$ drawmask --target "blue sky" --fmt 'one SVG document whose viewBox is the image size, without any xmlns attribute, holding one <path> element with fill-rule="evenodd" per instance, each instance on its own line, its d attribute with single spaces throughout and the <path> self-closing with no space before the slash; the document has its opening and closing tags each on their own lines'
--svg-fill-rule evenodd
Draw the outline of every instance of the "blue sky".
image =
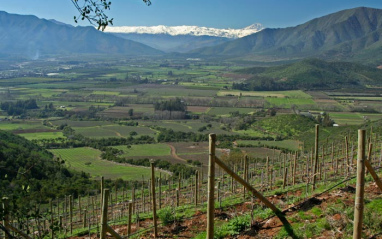
<svg viewBox="0 0 382 239">
<path fill-rule="evenodd" d="M 222 28 L 241 28 L 254 23 L 260 23 L 267 27 L 275 28 L 293 26 L 303 23 L 314 18 L 341 10 L 362 6 L 377 8 L 382 8 L 382 0 L 152 0 L 152 5 L 148 7 L 140 0 L 112 0 L 111 10 L 107 12 L 109 16 L 114 18 L 114 26 L 143 26 L 166 25 L 172 26 L 181 25 L 192 25 Z M 0 10 L 6 11 L 12 13 L 36 15 L 41 18 L 53 19 L 74 25 L 73 16 L 77 14 L 76 10 L 70 0 L 0 0 Z M 80 24 L 87 25 L 87 21 Z"/>
</svg>

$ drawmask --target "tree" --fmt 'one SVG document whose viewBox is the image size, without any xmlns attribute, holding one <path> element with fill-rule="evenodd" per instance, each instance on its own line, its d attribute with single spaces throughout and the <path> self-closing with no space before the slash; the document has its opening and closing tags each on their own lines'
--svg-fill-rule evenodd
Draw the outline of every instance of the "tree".
<svg viewBox="0 0 382 239">
<path fill-rule="evenodd" d="M 109 25 L 113 25 L 113 18 L 109 19 L 109 18 L 105 13 L 106 10 L 110 10 L 111 1 L 107 0 L 71 0 L 73 4 L 79 12 L 79 16 L 74 16 L 74 20 L 76 23 L 80 20 L 88 20 L 91 25 L 97 26 L 97 29 L 102 31 Z M 147 6 L 151 5 L 151 0 L 142 0 Z"/>
</svg>

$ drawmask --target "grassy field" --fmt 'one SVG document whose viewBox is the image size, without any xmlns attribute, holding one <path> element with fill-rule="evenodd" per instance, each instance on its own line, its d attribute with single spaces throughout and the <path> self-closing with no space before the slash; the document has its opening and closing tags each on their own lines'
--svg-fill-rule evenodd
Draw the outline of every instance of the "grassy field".
<svg viewBox="0 0 382 239">
<path fill-rule="evenodd" d="M 255 112 L 255 109 L 251 108 L 245 108 L 227 107 L 211 107 L 209 111 L 208 112 L 209 115 L 230 115 L 231 112 L 235 112 L 237 111 L 241 114 L 247 114 L 253 112 Z"/>
<path fill-rule="evenodd" d="M 147 135 L 154 136 L 155 132 L 150 129 L 146 127 L 123 126 L 121 126 L 123 125 L 109 125 L 105 126 L 85 127 L 73 127 L 77 133 L 79 133 L 85 136 L 85 137 L 96 138 L 122 137 L 128 137 L 130 133 L 134 131 L 139 135 Z"/>
<path fill-rule="evenodd" d="M 27 133 L 17 134 L 20 136 L 24 137 L 29 140 L 34 140 L 49 139 L 64 138 L 63 133 L 61 132 L 38 132 L 36 133 Z"/>
<path fill-rule="evenodd" d="M 258 141 L 246 140 L 238 140 L 237 143 L 239 145 L 243 144 L 244 145 L 251 145 L 259 147 L 260 145 L 260 147 L 264 145 L 270 147 L 278 147 L 287 149 L 295 151 L 299 150 L 299 142 L 294 140 L 273 141 L 266 141 L 262 140 Z"/>
<path fill-rule="evenodd" d="M 41 121 L 3 121 L 1 122 L 0 123 L 0 130 L 12 131 L 19 130 L 38 129 L 42 129 L 46 128 L 46 127 L 42 125 Z"/>
<path fill-rule="evenodd" d="M 300 90 L 286 91 L 236 91 L 238 90 L 227 91 L 223 90 L 225 91 L 220 91 L 218 92 L 218 96 L 224 96 L 229 95 L 240 96 L 263 97 L 269 97 L 286 98 L 284 97 L 303 99 L 310 99 L 311 97 L 310 95 Z"/>
<path fill-rule="evenodd" d="M 294 105 L 315 105 L 316 103 L 310 98 L 278 98 L 268 97 L 267 96 L 266 101 L 270 106 L 274 107 L 287 108 L 291 108 L 293 104 Z"/>
<path fill-rule="evenodd" d="M 166 156 L 170 155 L 171 151 L 170 147 L 166 144 L 147 144 L 143 145 L 131 145 L 130 149 L 129 147 L 128 149 L 126 145 L 115 146 L 112 147 L 123 151 L 125 153 L 121 156 L 132 158 L 130 157 L 135 157 L 140 156 L 138 157 L 144 156 L 148 157 L 153 156 Z"/>
<path fill-rule="evenodd" d="M 382 114 L 358 113 L 360 112 L 333 112 L 329 114 L 331 115 L 330 116 L 337 124 L 342 125 L 358 125 L 364 123 L 368 120 L 374 121 L 380 119 L 382 119 Z"/>
<path fill-rule="evenodd" d="M 146 178 L 148 178 L 150 174 L 150 169 L 147 168 L 130 166 L 118 164 L 99 159 L 101 152 L 98 150 L 90 148 L 74 148 L 70 149 L 54 149 L 50 150 L 54 155 L 60 157 L 66 161 L 66 165 L 71 169 L 78 171 L 82 171 L 90 174 L 92 178 L 97 179 L 103 176 L 106 178 L 114 179 L 121 178 L 125 180 L 132 180 L 143 177 L 142 175 Z"/>
</svg>

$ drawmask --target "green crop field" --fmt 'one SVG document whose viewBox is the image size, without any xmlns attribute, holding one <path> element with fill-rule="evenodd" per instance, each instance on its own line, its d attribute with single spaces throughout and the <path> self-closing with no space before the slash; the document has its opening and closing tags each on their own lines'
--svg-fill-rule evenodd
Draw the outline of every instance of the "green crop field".
<svg viewBox="0 0 382 239">
<path fill-rule="evenodd" d="M 299 150 L 299 142 L 295 140 L 291 140 L 275 141 L 267 141 L 261 140 L 257 141 L 251 140 L 238 140 L 237 143 L 239 145 L 251 145 L 257 147 L 261 147 L 264 145 L 270 147 L 278 147 L 287 149 L 295 151 Z"/>
<path fill-rule="evenodd" d="M 0 123 L 0 130 L 12 131 L 19 130 L 40 129 L 42 129 L 46 127 L 42 125 L 41 121 L 3 121 L 1 122 Z"/>
<path fill-rule="evenodd" d="M 300 90 L 286 91 L 239 91 L 235 90 L 229 91 L 223 90 L 225 91 L 219 91 L 217 95 L 220 96 L 232 95 L 236 96 L 240 96 L 263 97 L 269 97 L 286 98 L 284 97 L 303 99 L 308 99 L 312 98 L 310 95 Z"/>
<path fill-rule="evenodd" d="M 143 177 L 142 175 L 147 179 L 150 175 L 150 169 L 148 168 L 131 166 L 127 165 L 119 164 L 99 159 L 101 152 L 98 150 L 90 148 L 74 148 L 70 149 L 54 149 L 50 150 L 54 155 L 60 157 L 66 161 L 66 165 L 71 169 L 78 171 L 82 171 L 90 174 L 92 178 L 97 179 L 103 176 L 106 178 L 114 179 L 121 178 L 125 180 L 132 180 Z"/>
<path fill-rule="evenodd" d="M 51 139 L 64 138 L 62 132 L 37 132 L 35 133 L 27 133 L 17 134 L 20 136 L 24 137 L 29 140 L 36 140 L 47 139 Z"/>
<path fill-rule="evenodd" d="M 124 157 L 128 157 L 147 156 L 147 157 L 154 156 L 166 156 L 170 155 L 171 151 L 170 147 L 166 144 L 147 144 L 143 145 L 131 145 L 129 149 L 127 146 L 123 145 L 118 146 L 114 146 L 112 147 L 123 151 L 124 152 L 122 156 Z"/>
<path fill-rule="evenodd" d="M 126 126 L 114 124 L 114 125 L 95 126 L 93 127 L 73 127 L 73 128 L 76 132 L 81 134 L 85 136 L 85 137 L 96 138 L 122 137 L 128 137 L 132 131 L 136 132 L 138 135 L 148 135 L 153 136 L 155 135 L 155 131 L 151 130 L 152 129 L 146 127 Z"/>
<path fill-rule="evenodd" d="M 241 114 L 246 114 L 251 113 L 256 111 L 255 109 L 251 108 L 245 108 L 227 107 L 211 107 L 209 111 L 208 112 L 209 115 L 228 115 L 232 112 L 236 112 L 237 111 Z"/>
<path fill-rule="evenodd" d="M 382 119 L 382 114 L 358 113 L 360 112 L 332 112 L 331 111 L 330 116 L 335 122 L 341 126 L 342 125 L 356 125 L 364 123 L 368 120 L 374 121 L 377 120 Z"/>
<path fill-rule="evenodd" d="M 67 124 L 68 126 L 75 127 L 93 127 L 100 126 L 113 125 L 113 123 L 105 121 L 81 121 L 63 120 L 57 120 L 55 121 L 51 121 L 54 125 L 58 126 L 62 124 Z"/>
<path fill-rule="evenodd" d="M 312 105 L 312 106 L 316 105 L 316 102 L 310 98 L 279 98 L 267 97 L 266 100 L 269 105 L 272 106 L 284 108 L 291 108 L 292 105 Z"/>
</svg>

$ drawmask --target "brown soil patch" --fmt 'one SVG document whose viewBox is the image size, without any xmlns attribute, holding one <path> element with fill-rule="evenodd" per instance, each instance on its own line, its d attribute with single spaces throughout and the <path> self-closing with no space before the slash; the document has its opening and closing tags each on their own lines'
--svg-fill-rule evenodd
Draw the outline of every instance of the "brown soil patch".
<svg viewBox="0 0 382 239">
<path fill-rule="evenodd" d="M 205 113 L 209 108 L 210 110 L 210 107 L 196 106 L 187 106 L 187 110 L 193 112 L 201 113 Z"/>
</svg>

